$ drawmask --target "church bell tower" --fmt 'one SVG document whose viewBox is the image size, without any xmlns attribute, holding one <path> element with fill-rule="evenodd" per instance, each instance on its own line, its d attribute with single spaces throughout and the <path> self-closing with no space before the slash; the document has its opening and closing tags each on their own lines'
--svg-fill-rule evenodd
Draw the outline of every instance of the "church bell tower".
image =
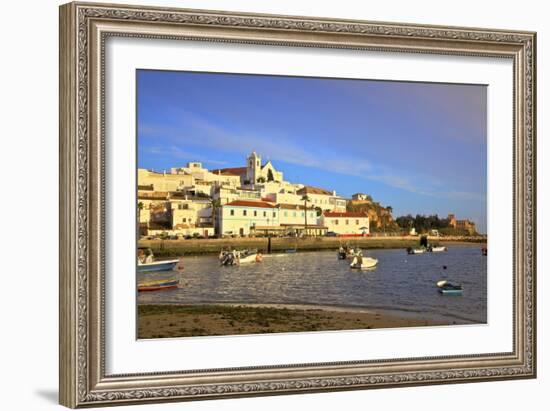
<svg viewBox="0 0 550 411">
<path fill-rule="evenodd" d="M 261 175 L 261 158 L 254 150 L 247 159 L 247 180 L 249 180 L 251 184 L 256 184 L 257 180 Z"/>
</svg>

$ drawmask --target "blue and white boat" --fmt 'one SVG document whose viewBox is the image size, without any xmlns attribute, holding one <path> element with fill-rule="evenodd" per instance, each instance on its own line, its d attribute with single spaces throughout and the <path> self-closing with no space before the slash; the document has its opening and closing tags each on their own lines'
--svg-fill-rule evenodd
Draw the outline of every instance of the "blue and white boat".
<svg viewBox="0 0 550 411">
<path fill-rule="evenodd" d="M 446 295 L 453 295 L 458 296 L 463 294 L 463 289 L 462 285 L 455 285 L 445 280 L 442 280 L 438 282 L 437 283 L 438 290 L 441 294 Z"/>
<path fill-rule="evenodd" d="M 171 260 L 159 261 L 147 263 L 138 263 L 137 268 L 137 272 L 148 272 L 167 271 L 171 271 L 175 268 L 179 261 L 178 259 L 174 259 L 176 260 Z"/>
</svg>

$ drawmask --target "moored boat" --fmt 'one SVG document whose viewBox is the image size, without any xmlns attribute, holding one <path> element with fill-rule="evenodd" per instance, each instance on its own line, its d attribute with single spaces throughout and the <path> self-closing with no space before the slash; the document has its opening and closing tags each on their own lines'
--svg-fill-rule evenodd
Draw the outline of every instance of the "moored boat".
<svg viewBox="0 0 550 411">
<path fill-rule="evenodd" d="M 254 263 L 260 263 L 263 259 L 263 255 L 255 250 L 247 250 L 239 251 L 235 250 L 231 251 L 225 251 L 221 250 L 219 257 L 219 260 L 221 265 L 229 266 L 236 265 Z"/>
<path fill-rule="evenodd" d="M 376 267 L 378 260 L 374 258 L 368 257 L 364 257 L 358 256 L 360 257 L 355 257 L 350 265 L 351 270 L 352 269 L 361 269 L 359 270 L 370 269 Z"/>
<path fill-rule="evenodd" d="M 142 263 L 138 262 L 137 268 L 137 272 L 150 272 L 165 271 L 169 271 L 174 270 L 179 261 L 177 258 L 173 260 L 169 260 L 153 262 Z"/>
<path fill-rule="evenodd" d="M 167 289 L 171 289 L 179 287 L 179 279 L 173 279 L 171 280 L 161 280 L 145 282 L 138 285 L 138 292 L 153 291 L 157 291 Z"/>
<path fill-rule="evenodd" d="M 418 254 L 422 254 L 426 252 L 426 249 L 424 248 L 414 248 L 411 247 L 407 248 L 407 253 L 411 255 Z"/>
<path fill-rule="evenodd" d="M 444 295 L 462 295 L 463 291 L 463 289 L 462 285 L 455 285 L 451 283 L 446 280 L 441 280 L 436 283 L 439 292 Z"/>
<path fill-rule="evenodd" d="M 443 246 L 429 246 L 427 250 L 427 251 L 432 252 L 443 252 L 448 251 L 447 247 Z"/>
</svg>

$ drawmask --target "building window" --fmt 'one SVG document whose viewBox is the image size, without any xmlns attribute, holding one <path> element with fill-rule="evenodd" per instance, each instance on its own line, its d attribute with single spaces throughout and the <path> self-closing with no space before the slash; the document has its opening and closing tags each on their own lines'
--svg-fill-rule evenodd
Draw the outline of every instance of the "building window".
<svg viewBox="0 0 550 411">
<path fill-rule="evenodd" d="M 273 212 L 273 216 L 275 219 L 276 215 L 276 212 Z"/>
<path fill-rule="evenodd" d="M 230 209 L 230 215 L 233 216 L 235 215 L 234 211 L 236 211 L 234 209 Z"/>
<path fill-rule="evenodd" d="M 347 226 L 348 224 L 349 226 L 349 220 L 347 219 L 345 221 Z"/>
<path fill-rule="evenodd" d="M 339 224 L 339 220 L 337 218 L 335 221 L 334 219 L 334 224 L 337 225 Z"/>
<path fill-rule="evenodd" d="M 356 225 L 359 225 L 360 221 L 359 223 L 359 220 L 356 220 Z"/>
<path fill-rule="evenodd" d="M 247 216 L 247 210 L 243 210 L 243 216 Z"/>
<path fill-rule="evenodd" d="M 257 214 L 257 212 L 255 209 L 254 211 L 254 215 L 256 218 Z"/>
<path fill-rule="evenodd" d="M 293 216 L 296 217 L 297 213 L 296 215 L 296 212 L 293 212 Z"/>
<path fill-rule="evenodd" d="M 265 210 L 263 213 L 263 217 L 266 217 L 267 215 Z"/>
<path fill-rule="evenodd" d="M 304 212 L 301 212 L 301 216 L 304 217 Z"/>
<path fill-rule="evenodd" d="M 182 222 L 184 222 L 185 223 L 187 219 L 186 218 L 182 218 Z"/>
<path fill-rule="evenodd" d="M 286 217 L 288 216 L 288 212 L 286 210 L 284 213 L 285 218 Z"/>
</svg>

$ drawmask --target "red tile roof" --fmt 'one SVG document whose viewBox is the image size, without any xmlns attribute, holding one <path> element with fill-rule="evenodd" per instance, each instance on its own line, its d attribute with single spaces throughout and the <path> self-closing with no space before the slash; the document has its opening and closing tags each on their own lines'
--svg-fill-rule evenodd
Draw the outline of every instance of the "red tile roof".
<svg viewBox="0 0 550 411">
<path fill-rule="evenodd" d="M 314 194 L 329 195 L 333 195 L 333 193 L 327 190 L 321 188 L 310 186 L 304 186 L 304 187 L 296 192 L 299 194 Z"/>
<path fill-rule="evenodd" d="M 283 203 L 277 205 L 282 209 L 296 210 L 301 209 L 299 210 L 304 210 L 304 205 L 285 204 L 281 204 Z M 314 206 L 310 206 L 309 205 L 308 210 L 314 210 L 315 208 Z"/>
<path fill-rule="evenodd" d="M 275 208 L 277 207 L 273 205 L 266 202 L 260 201 L 237 200 L 236 200 L 226 204 L 225 206 L 236 206 L 245 207 L 264 208 Z"/>
<path fill-rule="evenodd" d="M 215 174 L 226 175 L 230 175 L 239 176 L 245 173 L 246 173 L 247 169 L 246 167 L 235 167 L 233 168 L 225 168 L 221 169 L 211 170 L 211 172 Z"/>
<path fill-rule="evenodd" d="M 369 216 L 366 213 L 362 212 L 324 212 L 324 214 L 323 214 L 325 217 L 334 218 L 350 217 L 351 218 L 365 218 Z"/>
</svg>

